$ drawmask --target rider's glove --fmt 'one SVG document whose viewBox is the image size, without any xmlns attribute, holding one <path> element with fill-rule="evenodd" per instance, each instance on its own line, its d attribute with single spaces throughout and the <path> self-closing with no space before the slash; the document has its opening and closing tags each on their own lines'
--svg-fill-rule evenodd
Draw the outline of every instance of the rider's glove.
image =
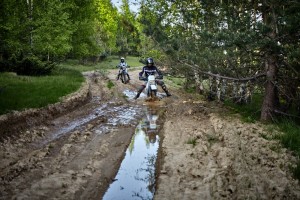
<svg viewBox="0 0 300 200">
<path fill-rule="evenodd" d="M 155 78 L 157 79 L 163 79 L 163 75 L 160 75 Z"/>
</svg>

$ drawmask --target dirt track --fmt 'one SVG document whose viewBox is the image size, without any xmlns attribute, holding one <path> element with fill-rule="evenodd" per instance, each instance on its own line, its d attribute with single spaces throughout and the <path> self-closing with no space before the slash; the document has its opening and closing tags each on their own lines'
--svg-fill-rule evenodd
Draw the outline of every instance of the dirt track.
<svg viewBox="0 0 300 200">
<path fill-rule="evenodd" d="M 107 78 L 95 73 L 86 73 L 90 90 L 92 97 L 90 101 L 75 109 L 49 121 L 37 127 L 35 126 L 21 132 L 13 132 L 14 137 L 10 137 L 2 142 L 0 146 L 0 156 L 1 160 L 0 169 L 0 199 L 101 199 L 109 184 L 113 180 L 135 128 L 141 117 L 144 102 L 143 98 L 136 101 L 132 100 L 135 90 L 139 83 L 136 79 L 138 71 L 131 71 L 132 82 L 126 85 L 114 80 L 116 72 L 114 69 Z M 160 105 L 165 105 L 164 124 L 161 134 L 162 142 L 155 199 L 300 199 L 300 189 L 298 181 L 293 180 L 289 171 L 289 166 L 295 164 L 295 159 L 275 141 L 264 139 L 272 133 L 265 131 L 264 126 L 259 124 L 246 124 L 239 121 L 237 117 L 229 116 L 220 105 L 201 101 L 174 88 L 170 88 L 173 94 L 172 98 L 164 98 L 160 101 Z M 116 85 L 111 89 L 107 89 L 107 83 L 109 79 Z"/>
</svg>

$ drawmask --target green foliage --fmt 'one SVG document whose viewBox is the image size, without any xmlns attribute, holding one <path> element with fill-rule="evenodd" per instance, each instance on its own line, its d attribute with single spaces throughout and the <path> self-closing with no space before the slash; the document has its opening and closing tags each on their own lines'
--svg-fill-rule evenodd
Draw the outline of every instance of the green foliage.
<svg viewBox="0 0 300 200">
<path fill-rule="evenodd" d="M 138 49 L 139 44 L 140 46 L 140 35 L 134 15 L 130 10 L 129 7 L 129 1 L 127 0 L 122 0 L 121 12 L 120 13 L 117 23 L 118 27 L 116 35 L 116 41 L 117 53 L 120 55 L 137 55 L 139 54 Z"/>
<path fill-rule="evenodd" d="M 116 49 L 116 38 L 118 27 L 118 22 L 120 18 L 117 9 L 112 4 L 110 0 L 102 0 L 80 1 L 67 0 L 63 2 L 56 0 L 50 1 L 46 0 L 38 1 L 29 0 L 20 2 L 15 0 L 3 0 L 1 3 L 1 10 L 0 31 L 0 43 L 1 65 L 8 69 L 7 63 L 13 56 L 22 54 L 26 57 L 33 54 L 38 56 L 41 60 L 56 61 L 68 56 L 70 58 L 78 58 L 83 60 L 93 56 L 98 57 Z M 138 37 L 137 31 L 135 34 Z"/>
<path fill-rule="evenodd" d="M 17 63 L 17 64 L 14 71 L 19 75 L 38 76 L 47 75 L 51 74 L 51 73 L 55 66 L 55 64 L 50 62 L 42 62 L 41 60 L 34 56 L 30 56 L 32 57 L 26 57 L 22 60 L 18 62 Z"/>
<path fill-rule="evenodd" d="M 155 0 L 145 0 L 142 4 L 141 14 L 138 19 L 143 25 L 143 30 L 145 34 L 155 41 L 155 45 L 162 47 L 162 50 L 174 60 L 179 60 L 192 65 L 188 70 L 197 70 L 237 78 L 250 77 L 256 73 L 265 72 L 264 64 L 273 59 L 276 73 L 269 77 L 274 77 L 279 88 L 279 95 L 289 97 L 287 101 L 295 99 L 292 103 L 299 102 L 300 98 L 296 91 L 300 84 L 298 76 L 299 70 L 299 37 L 300 27 L 296 24 L 300 24 L 300 3 L 291 0 L 285 1 L 272 1 L 271 5 L 263 1 L 248 2 L 230 1 L 187 1 Z M 265 118 L 270 118 L 267 109 L 274 110 L 275 95 L 271 95 L 275 88 L 266 87 L 265 97 L 270 94 L 271 98 L 264 98 L 269 102 L 260 105 Z M 186 68 L 179 66 L 174 66 L 172 69 L 178 73 L 188 76 L 185 72 Z M 256 82 L 261 89 L 263 86 L 262 82 Z M 296 86 L 291 89 L 292 84 Z"/>
<path fill-rule="evenodd" d="M 70 13 L 68 13 L 68 9 L 67 5 L 62 2 L 58 0 L 54 0 L 50 1 L 32 1 L 33 5 L 32 22 L 35 25 L 30 28 L 32 30 L 31 34 L 32 39 L 32 43 L 31 47 L 36 54 L 44 55 L 49 60 L 64 55 L 70 51 L 72 47 L 71 44 L 71 36 L 74 31 L 74 27 L 70 20 Z"/>
</svg>

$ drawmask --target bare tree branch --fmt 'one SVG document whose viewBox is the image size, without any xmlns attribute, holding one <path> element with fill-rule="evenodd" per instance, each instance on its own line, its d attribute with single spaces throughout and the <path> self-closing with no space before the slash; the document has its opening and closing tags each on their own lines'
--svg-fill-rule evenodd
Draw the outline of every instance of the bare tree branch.
<svg viewBox="0 0 300 200">
<path fill-rule="evenodd" d="M 194 64 L 195 65 L 193 65 L 179 61 L 179 62 L 192 68 L 196 70 L 200 73 L 204 74 L 218 78 L 227 79 L 227 80 L 240 81 L 247 81 L 257 79 L 257 78 L 265 76 L 266 74 L 265 72 L 259 73 L 254 75 L 254 76 L 243 78 L 239 78 L 223 76 L 218 74 L 214 74 L 210 72 L 205 72 L 201 70 L 199 70 L 199 66 Z"/>
</svg>

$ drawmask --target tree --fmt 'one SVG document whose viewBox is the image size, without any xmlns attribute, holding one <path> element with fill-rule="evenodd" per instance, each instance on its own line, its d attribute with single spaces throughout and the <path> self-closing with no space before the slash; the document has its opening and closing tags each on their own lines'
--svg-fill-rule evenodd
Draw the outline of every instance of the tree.
<svg viewBox="0 0 300 200">
<path fill-rule="evenodd" d="M 283 75 L 289 75 L 295 78 L 294 84 L 299 86 L 298 65 L 295 61 L 295 55 L 299 55 L 299 3 L 294 1 L 271 0 L 235 1 L 197 1 L 189 0 L 185 1 L 175 0 L 146 0 L 142 3 L 146 4 L 145 12 L 142 12 L 141 22 L 145 25 L 146 29 L 144 31 L 163 46 L 166 53 L 173 57 L 177 57 L 181 61 L 188 63 L 195 78 L 201 74 L 206 76 L 210 73 L 222 75 L 234 79 L 243 81 L 252 77 L 257 77 L 256 74 L 266 74 L 265 87 L 257 82 L 257 86 L 265 95 L 261 111 L 261 121 L 270 121 L 274 115 L 276 109 L 281 108 L 279 99 L 283 96 L 287 96 L 287 90 L 292 94 L 288 95 L 297 98 L 297 88 L 293 92 L 283 85 L 288 79 L 283 79 Z M 180 72 L 189 78 L 190 74 L 186 74 L 186 68 L 177 67 L 177 72 Z M 149 23 L 153 30 L 150 30 Z"/>
<path fill-rule="evenodd" d="M 122 0 L 121 11 L 119 17 L 118 24 L 118 28 L 116 38 L 117 38 L 116 43 L 118 49 L 118 53 L 121 55 L 134 54 L 138 54 L 138 46 L 140 42 L 140 35 L 137 27 L 137 23 L 134 15 L 130 10 L 129 5 L 129 1 L 127 0 Z"/>
<path fill-rule="evenodd" d="M 40 1 L 34 2 L 35 4 L 30 6 L 34 7 L 34 11 L 32 15 L 34 22 L 31 33 L 31 47 L 35 54 L 41 54 L 45 56 L 49 62 L 51 55 L 53 58 L 66 55 L 71 49 L 71 36 L 73 32 L 72 25 L 69 20 L 70 16 L 66 8 L 67 8 L 61 1 L 55 0 L 48 1 L 44 0 L 45 1 Z"/>
</svg>

